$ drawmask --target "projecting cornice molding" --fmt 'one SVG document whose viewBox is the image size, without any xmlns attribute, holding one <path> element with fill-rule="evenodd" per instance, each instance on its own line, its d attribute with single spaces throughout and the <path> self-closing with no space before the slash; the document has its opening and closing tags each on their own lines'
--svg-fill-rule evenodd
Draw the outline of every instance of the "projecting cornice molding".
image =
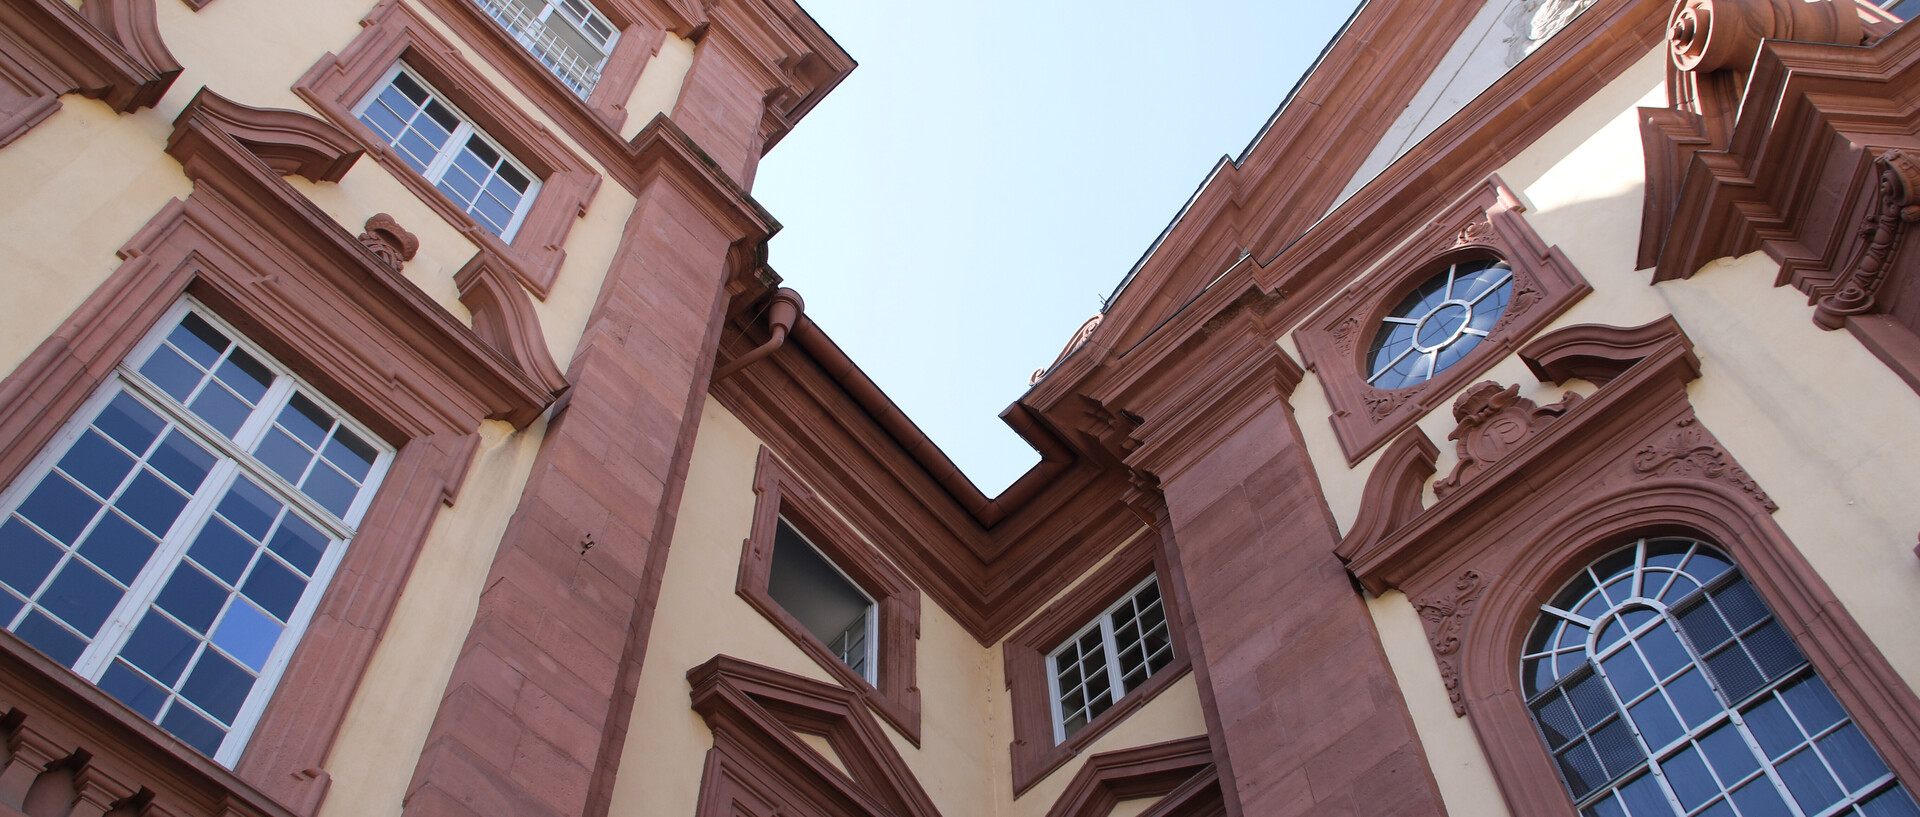
<svg viewBox="0 0 1920 817">
<path fill-rule="evenodd" d="M 0 100 L 6 100 L 0 120 L 0 147 L 9 143 L 60 108 L 59 96 L 72 92 L 103 101 L 117 112 L 126 113 L 158 103 L 182 68 L 167 49 L 156 24 L 154 0 L 88 0 L 79 10 L 63 0 L 11 0 L 0 4 Z"/>
<path fill-rule="evenodd" d="M 1140 817 L 1196 817 L 1224 812 L 1219 789 L 1219 780 L 1207 735 L 1092 755 L 1083 765 L 1045 817 L 1107 817 L 1122 800 L 1154 799 Z"/>
</svg>

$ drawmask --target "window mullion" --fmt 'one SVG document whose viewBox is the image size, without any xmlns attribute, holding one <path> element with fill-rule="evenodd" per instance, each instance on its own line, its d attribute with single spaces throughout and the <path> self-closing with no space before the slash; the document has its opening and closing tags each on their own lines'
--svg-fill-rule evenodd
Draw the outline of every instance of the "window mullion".
<svg viewBox="0 0 1920 817">
<path fill-rule="evenodd" d="M 252 452 L 270 427 L 279 410 L 286 402 L 293 391 L 293 379 L 284 373 L 276 372 L 275 381 L 260 400 L 247 420 L 235 434 L 233 440 L 236 446 L 244 451 Z"/>
<path fill-rule="evenodd" d="M 1111 683 L 1110 704 L 1116 704 L 1128 691 L 1124 684 L 1123 674 L 1119 665 L 1119 653 L 1112 623 L 1111 611 L 1100 617 L 1099 622 L 1105 656 L 1105 666 Z"/>
<path fill-rule="evenodd" d="M 1066 740 L 1064 716 L 1061 705 L 1062 692 L 1059 686 L 1059 652 L 1046 657 L 1047 686 L 1053 727 L 1055 745 Z"/>
<path fill-rule="evenodd" d="M 444 146 L 422 172 L 422 176 L 431 183 L 437 185 L 460 152 L 464 148 L 474 132 L 474 127 L 463 119 L 460 123 L 450 134 Z M 432 99 L 438 99 L 437 95 Z"/>
</svg>

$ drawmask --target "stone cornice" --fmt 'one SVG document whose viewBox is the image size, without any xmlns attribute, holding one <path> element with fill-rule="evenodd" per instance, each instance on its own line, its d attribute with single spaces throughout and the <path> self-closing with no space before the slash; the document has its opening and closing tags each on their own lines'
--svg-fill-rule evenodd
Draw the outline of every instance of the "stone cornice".
<svg viewBox="0 0 1920 817">
<path fill-rule="evenodd" d="M 182 69 L 162 41 L 155 19 L 154 0 L 89 0 L 83 11 L 61 0 L 14 0 L 0 5 L 0 50 L 24 76 L 11 78 L 30 86 L 15 89 L 32 100 L 0 122 L 0 146 L 12 140 L 59 108 L 58 96 L 74 92 L 103 101 L 117 112 L 126 113 L 156 104 Z"/>
</svg>

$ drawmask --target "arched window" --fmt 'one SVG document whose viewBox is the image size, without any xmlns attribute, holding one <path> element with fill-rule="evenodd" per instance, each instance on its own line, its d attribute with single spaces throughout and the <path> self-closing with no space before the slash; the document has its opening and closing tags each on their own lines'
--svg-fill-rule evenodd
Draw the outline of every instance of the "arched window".
<svg viewBox="0 0 1920 817">
<path fill-rule="evenodd" d="M 1920 809 L 1867 741 L 1749 583 L 1726 555 L 1703 541 L 1671 537 L 1646 539 L 1608 554 L 1584 568 L 1546 604 L 1526 643 L 1520 670 L 1529 709 L 1583 817 L 1735 817 L 1920 816 Z"/>
</svg>

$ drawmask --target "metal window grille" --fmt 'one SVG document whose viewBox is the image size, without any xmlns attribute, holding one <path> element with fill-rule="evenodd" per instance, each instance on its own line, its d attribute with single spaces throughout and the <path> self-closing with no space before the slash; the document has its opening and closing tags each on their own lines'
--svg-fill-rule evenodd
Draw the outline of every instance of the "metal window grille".
<svg viewBox="0 0 1920 817">
<path fill-rule="evenodd" d="M 517 42 L 583 100 L 590 97 L 619 34 L 607 18 L 583 0 L 559 0 L 555 2 L 516 0 L 473 0 Z"/>
</svg>

